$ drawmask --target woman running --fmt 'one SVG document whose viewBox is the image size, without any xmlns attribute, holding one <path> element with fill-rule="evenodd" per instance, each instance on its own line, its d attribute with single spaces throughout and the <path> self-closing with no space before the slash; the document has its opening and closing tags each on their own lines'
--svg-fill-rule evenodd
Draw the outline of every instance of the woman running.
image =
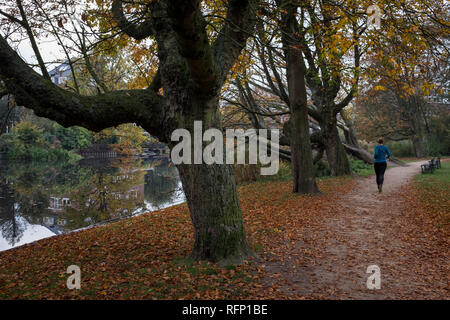
<svg viewBox="0 0 450 320">
<path fill-rule="evenodd" d="M 381 137 L 378 141 L 379 145 L 375 146 L 374 151 L 374 167 L 376 175 L 376 181 L 378 186 L 378 190 L 381 194 L 382 190 L 382 186 L 384 181 L 384 175 L 387 165 L 386 159 L 390 158 L 391 154 L 388 147 L 383 144 L 384 142 L 382 138 Z"/>
</svg>

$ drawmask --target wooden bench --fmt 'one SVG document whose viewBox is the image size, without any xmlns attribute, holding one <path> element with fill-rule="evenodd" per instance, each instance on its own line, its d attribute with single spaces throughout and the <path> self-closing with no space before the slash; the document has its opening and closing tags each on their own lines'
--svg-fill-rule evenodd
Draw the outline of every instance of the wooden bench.
<svg viewBox="0 0 450 320">
<path fill-rule="evenodd" d="M 432 166 L 429 164 L 422 164 L 421 167 L 422 174 L 425 173 L 433 173 L 434 169 L 434 166 Z"/>
<path fill-rule="evenodd" d="M 440 156 L 436 158 L 433 158 L 427 162 L 429 163 L 421 165 L 421 169 L 422 173 L 433 173 L 434 170 L 440 168 L 441 168 Z"/>
<path fill-rule="evenodd" d="M 435 159 L 436 158 L 432 158 L 432 159 L 428 161 L 430 167 L 432 167 L 434 169 L 438 168 L 437 167 L 437 165 Z"/>
<path fill-rule="evenodd" d="M 441 164 L 440 157 L 437 157 L 435 161 L 436 161 L 437 167 L 437 168 L 441 168 Z"/>
</svg>

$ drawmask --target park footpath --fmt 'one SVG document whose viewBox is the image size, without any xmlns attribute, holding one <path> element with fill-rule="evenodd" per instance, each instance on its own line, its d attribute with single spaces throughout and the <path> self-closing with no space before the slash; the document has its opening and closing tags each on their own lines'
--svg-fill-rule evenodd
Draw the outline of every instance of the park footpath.
<svg viewBox="0 0 450 320">
<path fill-rule="evenodd" d="M 267 262 L 266 270 L 268 274 L 275 273 L 280 276 L 266 278 L 266 286 L 279 288 L 288 297 L 296 299 L 312 298 L 327 299 L 450 299 L 449 239 L 444 239 L 444 244 L 440 247 L 432 236 L 422 230 L 421 221 L 414 221 L 415 208 L 410 207 L 411 201 L 411 186 L 413 177 L 420 172 L 422 161 L 410 163 L 406 166 L 395 166 L 386 171 L 383 193 L 379 193 L 373 176 L 359 179 L 351 190 L 342 196 L 330 213 L 314 226 L 310 226 L 309 231 L 303 235 L 303 239 L 290 247 L 292 257 L 299 257 L 299 252 L 305 254 L 300 265 L 297 259 L 288 259 Z M 304 258 L 311 252 L 315 253 L 311 259 Z"/>
</svg>

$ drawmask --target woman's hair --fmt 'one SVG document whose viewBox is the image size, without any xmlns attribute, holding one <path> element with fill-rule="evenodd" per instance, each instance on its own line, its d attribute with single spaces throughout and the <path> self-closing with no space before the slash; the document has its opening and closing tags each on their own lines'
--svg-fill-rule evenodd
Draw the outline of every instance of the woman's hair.
<svg viewBox="0 0 450 320">
<path fill-rule="evenodd" d="M 381 144 L 383 144 L 384 141 L 381 137 L 379 140 L 378 138 L 378 143 Z"/>
</svg>

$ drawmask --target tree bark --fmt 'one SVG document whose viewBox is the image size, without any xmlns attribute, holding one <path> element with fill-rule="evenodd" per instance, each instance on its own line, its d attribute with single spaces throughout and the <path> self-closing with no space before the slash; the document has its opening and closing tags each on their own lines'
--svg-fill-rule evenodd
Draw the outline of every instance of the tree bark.
<svg viewBox="0 0 450 320">
<path fill-rule="evenodd" d="M 354 127 L 352 121 L 348 120 L 343 115 L 342 118 L 344 121 L 346 128 L 345 127 L 343 128 L 344 136 L 346 144 L 347 144 L 354 147 L 359 147 L 359 144 L 357 139 L 355 133 Z M 342 116 L 342 111 L 341 114 Z"/>
<path fill-rule="evenodd" d="M 374 162 L 373 155 L 359 146 L 356 147 L 352 145 L 347 144 L 343 144 L 344 147 L 347 153 L 369 164 L 373 164 Z"/>
<path fill-rule="evenodd" d="M 233 167 L 226 164 L 226 152 L 223 153 L 223 164 L 205 164 L 202 160 L 202 164 L 195 164 L 194 157 L 196 152 L 193 140 L 191 140 L 191 164 L 181 164 L 177 165 L 188 205 L 192 222 L 194 227 L 194 244 L 191 256 L 194 260 L 206 260 L 219 263 L 223 265 L 242 262 L 246 258 L 253 254 L 247 242 L 244 227 L 236 186 Z M 188 130 L 191 134 L 191 138 L 194 138 L 194 121 L 202 120 L 202 132 L 214 127 L 222 132 L 221 116 L 218 110 L 219 96 L 208 98 L 191 96 L 190 108 L 194 112 L 182 120 L 179 126 Z M 209 143 L 202 141 L 202 151 Z M 174 142 L 170 141 L 168 146 L 173 147 Z"/>
<path fill-rule="evenodd" d="M 328 114 L 324 114 L 322 121 L 320 123 L 323 138 L 328 161 L 331 171 L 331 175 L 334 176 L 346 175 L 351 173 L 349 162 L 343 145 L 339 136 L 336 117 L 334 114 L 326 113 Z"/>
<path fill-rule="evenodd" d="M 310 142 L 307 100 L 305 78 L 305 69 L 301 62 L 303 58 L 300 48 L 293 46 L 299 41 L 295 41 L 295 32 L 297 24 L 295 14 L 297 10 L 297 6 L 289 5 L 282 21 L 282 40 L 286 58 L 287 67 L 287 76 L 289 96 L 289 102 L 291 114 L 290 123 L 290 134 L 291 154 L 293 185 L 293 192 L 302 194 L 319 192 L 315 179 L 315 171 L 313 163 L 311 141 Z"/>
<path fill-rule="evenodd" d="M 420 158 L 424 156 L 423 147 L 422 141 L 421 140 L 419 136 L 416 135 L 411 138 L 413 146 L 415 157 Z"/>
<path fill-rule="evenodd" d="M 415 155 L 415 156 L 419 158 L 424 156 L 423 135 L 423 131 L 422 114 L 419 109 L 419 106 L 415 97 L 411 97 L 407 102 L 409 107 L 410 112 L 409 112 L 411 119 L 411 130 L 413 134 L 411 138 Z"/>
<path fill-rule="evenodd" d="M 191 215 L 191 219 L 194 226 L 194 245 L 191 257 L 196 260 L 207 260 L 215 262 L 219 261 L 224 264 L 239 262 L 252 254 L 246 240 L 239 202 L 237 194 L 232 165 L 208 165 L 204 164 L 194 165 L 183 165 L 177 165 Z"/>
</svg>

